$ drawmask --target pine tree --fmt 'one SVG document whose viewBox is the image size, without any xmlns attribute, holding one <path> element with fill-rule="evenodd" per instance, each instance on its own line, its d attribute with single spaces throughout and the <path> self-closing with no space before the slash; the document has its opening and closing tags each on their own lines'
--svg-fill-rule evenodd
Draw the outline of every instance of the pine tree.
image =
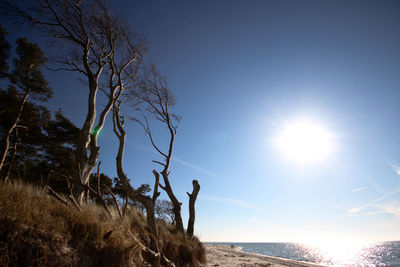
<svg viewBox="0 0 400 267">
<path fill-rule="evenodd" d="M 11 87 L 22 94 L 19 105 L 18 106 L 16 115 L 3 137 L 0 155 L 0 172 L 4 164 L 10 145 L 10 138 L 15 129 L 17 128 L 26 102 L 30 94 L 36 99 L 42 101 L 47 101 L 52 95 L 52 91 L 44 77 L 41 71 L 41 68 L 47 60 L 42 50 L 35 44 L 28 42 L 25 38 L 21 38 L 16 41 L 17 45 L 16 52 L 17 56 L 13 59 L 14 69 L 8 76 L 11 83 Z"/>
</svg>

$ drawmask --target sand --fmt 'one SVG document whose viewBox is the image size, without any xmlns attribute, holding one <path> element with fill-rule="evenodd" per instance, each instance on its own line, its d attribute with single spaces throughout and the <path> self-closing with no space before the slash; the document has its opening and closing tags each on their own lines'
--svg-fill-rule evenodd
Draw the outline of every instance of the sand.
<svg viewBox="0 0 400 267">
<path fill-rule="evenodd" d="M 205 266 L 210 267 L 214 267 L 227 266 L 232 267 L 239 266 L 243 267 L 256 266 L 266 266 L 273 267 L 294 266 L 309 267 L 313 267 L 322 266 L 316 264 L 297 261 L 276 257 L 269 256 L 265 256 L 254 254 L 242 252 L 230 247 L 231 246 L 223 245 L 206 244 L 207 262 Z"/>
</svg>

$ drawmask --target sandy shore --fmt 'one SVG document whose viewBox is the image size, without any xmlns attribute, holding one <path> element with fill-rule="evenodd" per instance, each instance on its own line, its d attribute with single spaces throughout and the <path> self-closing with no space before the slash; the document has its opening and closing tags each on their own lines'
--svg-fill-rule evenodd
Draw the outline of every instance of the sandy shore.
<svg viewBox="0 0 400 267">
<path fill-rule="evenodd" d="M 267 256 L 265 256 L 238 251 L 226 245 L 216 245 L 206 244 L 207 260 L 207 267 L 227 266 L 231 267 L 238 266 L 244 267 L 255 266 L 264 266 L 275 267 L 292 266 L 313 267 L 322 266 L 320 265 L 297 261 L 282 258 Z"/>
</svg>

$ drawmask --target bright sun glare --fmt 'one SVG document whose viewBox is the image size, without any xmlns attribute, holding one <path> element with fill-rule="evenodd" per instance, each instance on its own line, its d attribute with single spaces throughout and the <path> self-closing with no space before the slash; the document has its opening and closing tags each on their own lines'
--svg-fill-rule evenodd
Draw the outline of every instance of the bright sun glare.
<svg viewBox="0 0 400 267">
<path fill-rule="evenodd" d="M 332 150 L 333 135 L 329 133 L 317 124 L 311 122 L 306 120 L 300 120 L 286 124 L 276 140 L 276 144 L 285 155 L 287 157 L 299 163 L 311 163 L 325 160 L 330 154 Z"/>
</svg>

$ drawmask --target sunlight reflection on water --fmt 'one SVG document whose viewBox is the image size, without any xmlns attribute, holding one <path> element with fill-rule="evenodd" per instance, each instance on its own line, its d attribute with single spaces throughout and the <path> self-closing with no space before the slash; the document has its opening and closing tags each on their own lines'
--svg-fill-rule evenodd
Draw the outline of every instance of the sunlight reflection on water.
<svg viewBox="0 0 400 267">
<path fill-rule="evenodd" d="M 335 266 L 400 266 L 400 241 L 396 241 L 392 242 L 385 242 L 366 245 L 359 245 L 345 242 L 343 243 L 327 243 L 324 245 L 312 246 L 293 243 L 220 243 L 223 244 L 233 244 L 242 248 L 242 251 L 247 252 L 293 259 L 293 260 L 306 261 L 317 263 L 322 265 Z"/>
</svg>

